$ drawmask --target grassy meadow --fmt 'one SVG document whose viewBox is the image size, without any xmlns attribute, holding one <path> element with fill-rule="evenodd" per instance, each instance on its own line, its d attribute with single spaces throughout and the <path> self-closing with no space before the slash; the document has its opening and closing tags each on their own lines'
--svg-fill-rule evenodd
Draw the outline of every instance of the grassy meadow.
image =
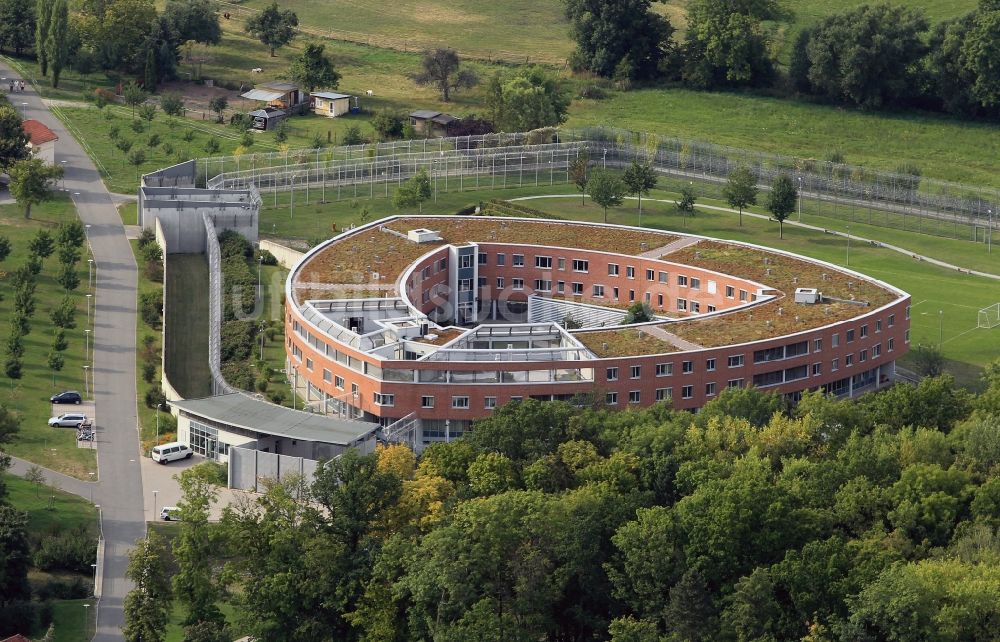
<svg viewBox="0 0 1000 642">
<path fill-rule="evenodd" d="M 48 427 L 47 421 L 50 416 L 49 396 L 61 390 L 74 389 L 86 394 L 84 375 L 85 330 L 87 326 L 86 295 L 88 284 L 88 253 L 86 246 L 81 249 L 81 261 L 76 265 L 81 285 L 70 294 L 76 305 L 76 328 L 65 330 L 69 348 L 63 352 L 65 364 L 61 371 L 53 372 L 47 365 L 55 329 L 48 315 L 62 301 L 65 291 L 56 281 L 59 265 L 57 253 L 44 260 L 42 270 L 38 276 L 35 297 L 35 311 L 30 320 L 31 331 L 24 339 L 22 378 L 14 380 L 1 373 L 0 402 L 18 412 L 21 420 L 21 429 L 14 442 L 6 447 L 10 454 L 32 461 L 48 468 L 87 480 L 89 472 L 96 472 L 96 461 L 93 450 L 78 448 L 73 429 Z M 39 229 L 48 229 L 54 234 L 59 223 L 76 219 L 75 209 L 64 193 L 57 192 L 54 200 L 33 207 L 31 220 L 23 218 L 23 208 L 17 205 L 0 205 L 0 234 L 11 240 L 12 252 L 0 265 L 0 294 L 4 298 L 0 310 L 0 326 L 5 341 L 9 331 L 9 320 L 13 310 L 14 292 L 10 282 L 12 272 L 25 263 L 29 252 L 28 245 Z"/>
</svg>

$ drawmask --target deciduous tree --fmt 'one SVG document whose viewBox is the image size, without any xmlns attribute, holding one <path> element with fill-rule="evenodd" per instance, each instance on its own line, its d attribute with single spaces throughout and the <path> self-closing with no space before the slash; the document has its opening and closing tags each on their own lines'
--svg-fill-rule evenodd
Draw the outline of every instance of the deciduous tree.
<svg viewBox="0 0 1000 642">
<path fill-rule="evenodd" d="M 789 174 L 781 173 L 775 180 L 767 197 L 766 207 L 774 219 L 779 222 L 779 238 L 783 238 L 783 223 L 795 209 L 798 193 Z"/>
<path fill-rule="evenodd" d="M 558 80 L 537 65 L 506 73 L 499 72 L 490 79 L 487 88 L 487 105 L 490 115 L 490 119 L 501 131 L 523 131 L 559 125 L 565 121 L 570 101 L 569 95 Z"/>
<path fill-rule="evenodd" d="M 246 31 L 269 48 L 270 56 L 274 58 L 276 49 L 286 45 L 294 38 L 298 24 L 297 14 L 290 10 L 281 10 L 276 2 L 270 6 L 251 17 L 246 23 Z"/>
<path fill-rule="evenodd" d="M 208 45 L 216 45 L 221 42 L 222 34 L 217 6 L 210 0 L 167 0 L 164 11 L 164 16 L 172 28 L 179 42 L 192 41 Z"/>
<path fill-rule="evenodd" d="M 67 0 L 53 0 L 50 24 L 48 28 L 44 45 L 46 56 L 52 72 L 52 84 L 54 88 L 58 87 L 62 71 L 68 63 L 70 52 L 68 5 Z"/>
<path fill-rule="evenodd" d="M 648 194 L 650 190 L 656 187 L 657 181 L 657 176 L 651 165 L 647 164 L 642 164 L 637 161 L 633 161 L 623 174 L 622 179 L 627 187 L 628 193 L 637 196 L 638 200 L 638 208 L 641 220 L 642 207 L 641 200 L 643 195 Z"/>
<path fill-rule="evenodd" d="M 0 169 L 6 171 L 17 161 L 27 158 L 30 153 L 27 148 L 28 138 L 23 128 L 21 115 L 10 105 L 8 100 L 0 101 Z"/>
<path fill-rule="evenodd" d="M 35 4 L 35 41 L 34 45 L 41 75 L 48 76 L 49 54 L 47 45 L 54 5 L 53 0 L 37 0 Z"/>
<path fill-rule="evenodd" d="M 604 211 L 604 222 L 607 223 L 607 212 L 609 207 L 616 207 L 622 204 L 626 188 L 621 178 L 601 169 L 592 172 L 587 182 L 587 191 L 591 197 L 592 201 L 603 207 Z"/>
<path fill-rule="evenodd" d="M 668 20 L 651 9 L 652 0 L 567 0 L 565 11 L 571 25 L 571 35 L 577 46 L 572 61 L 578 67 L 606 77 L 620 74 L 628 79 L 651 78 L 657 75 L 660 63 L 671 48 L 671 40 L 674 29 Z"/>
<path fill-rule="evenodd" d="M 38 158 L 30 158 L 18 161 L 9 169 L 10 183 L 9 187 L 11 194 L 19 204 L 23 206 L 25 218 L 30 218 L 31 206 L 52 198 L 52 189 L 57 181 L 63 174 L 62 166 L 50 166 Z"/>
<path fill-rule="evenodd" d="M 182 472 L 178 479 L 183 497 L 177 504 L 180 521 L 180 531 L 172 546 L 178 569 L 172 580 L 172 588 L 177 600 L 186 607 L 187 615 L 184 624 L 189 626 L 204 622 L 220 624 L 226 621 L 216 605 L 222 594 L 214 576 L 212 565 L 207 563 L 218 544 L 211 531 L 208 522 L 211 505 L 217 501 L 217 492 L 208 470 L 202 467 L 193 467 Z"/>
<path fill-rule="evenodd" d="M 739 209 L 739 224 L 742 228 L 742 212 L 745 207 L 756 204 L 758 192 L 757 181 L 756 177 L 747 165 L 741 165 L 731 172 L 723 189 L 723 194 L 730 206 Z"/>
<path fill-rule="evenodd" d="M 146 537 L 137 541 L 129 556 L 129 562 L 125 575 L 135 586 L 126 596 L 124 602 L 124 613 L 125 625 L 122 630 L 126 642 L 163 642 L 172 599 L 168 569 L 168 553 L 163 539 L 154 531 L 149 531 Z"/>
<path fill-rule="evenodd" d="M 292 79 L 299 83 L 308 93 L 317 88 L 333 89 L 338 87 L 341 76 L 335 69 L 331 60 L 324 52 L 325 46 L 321 44 L 311 42 L 306 44 L 305 49 L 292 63 L 290 71 Z"/>
<path fill-rule="evenodd" d="M 423 85 L 434 85 L 441 93 L 442 100 L 446 102 L 450 101 L 450 92 L 456 90 L 475 86 L 480 81 L 474 71 L 467 69 L 461 69 L 459 56 L 455 50 L 446 48 L 437 48 L 437 49 L 425 51 L 422 58 L 422 71 L 413 78 L 417 83 Z"/>
<path fill-rule="evenodd" d="M 422 169 L 405 182 L 397 189 L 393 196 L 393 205 L 398 208 L 418 207 L 418 211 L 422 211 L 422 203 L 430 199 L 432 193 L 430 179 L 425 169 Z"/>
</svg>

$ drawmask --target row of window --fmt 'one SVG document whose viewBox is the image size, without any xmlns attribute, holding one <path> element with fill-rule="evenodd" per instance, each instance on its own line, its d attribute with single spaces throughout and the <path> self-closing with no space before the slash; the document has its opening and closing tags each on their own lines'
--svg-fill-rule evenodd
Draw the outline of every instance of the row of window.
<svg viewBox="0 0 1000 642">
<path fill-rule="evenodd" d="M 673 398 L 673 387 L 655 388 L 655 401 L 659 401 L 668 400 Z M 642 403 L 642 393 L 638 390 L 628 391 L 628 404 L 637 404 Z M 694 397 L 694 385 L 685 385 L 681 387 L 681 398 L 686 400 Z M 619 393 L 615 392 L 606 392 L 606 405 L 617 405 L 619 402 Z M 714 382 L 705 383 L 705 396 L 712 397 L 717 394 L 717 384 Z M 745 386 L 745 381 L 742 377 L 736 379 L 732 379 L 727 382 L 727 387 L 732 388 L 741 388 Z"/>
</svg>

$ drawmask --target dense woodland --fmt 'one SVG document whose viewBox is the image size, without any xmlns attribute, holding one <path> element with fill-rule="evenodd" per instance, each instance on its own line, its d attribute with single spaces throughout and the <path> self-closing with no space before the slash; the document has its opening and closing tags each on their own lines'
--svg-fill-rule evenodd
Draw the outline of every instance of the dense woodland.
<svg viewBox="0 0 1000 642">
<path fill-rule="evenodd" d="M 623 412 L 531 401 L 501 407 L 462 440 L 430 446 L 418 459 L 405 445 L 387 447 L 365 457 L 351 452 L 323 466 L 314 484 L 276 483 L 241 506 L 230 507 L 218 529 L 205 522 L 213 491 L 205 479 L 185 473 L 180 531 L 172 542 L 173 562 L 157 535 L 139 543 L 130 572 L 140 586 L 127 600 L 128 640 L 156 640 L 171 594 L 188 612 L 188 640 L 215 640 L 235 632 L 270 641 L 539 640 L 660 640 L 957 641 L 996 640 L 1000 618 L 1000 361 L 986 371 L 986 390 L 977 396 L 955 387 L 949 376 L 924 379 L 918 386 L 900 385 L 853 403 L 809 393 L 791 409 L 778 397 L 755 390 L 728 390 L 696 414 L 659 407 Z M 226 600 L 235 607 L 234 631 L 226 632 L 217 604 Z"/>
</svg>

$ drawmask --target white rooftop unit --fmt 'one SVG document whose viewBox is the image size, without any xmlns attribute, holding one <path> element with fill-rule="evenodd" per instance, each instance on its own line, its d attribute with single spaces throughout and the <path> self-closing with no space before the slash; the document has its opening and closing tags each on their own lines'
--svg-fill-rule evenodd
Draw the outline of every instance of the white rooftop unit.
<svg viewBox="0 0 1000 642">
<path fill-rule="evenodd" d="M 420 228 L 408 231 L 407 236 L 409 240 L 419 244 L 422 243 L 441 241 L 442 239 L 437 231 L 434 231 L 423 228 Z"/>
<path fill-rule="evenodd" d="M 820 302 L 822 297 L 821 293 L 815 288 L 798 288 L 795 290 L 794 299 L 795 303 L 806 304 L 815 304 Z"/>
</svg>

